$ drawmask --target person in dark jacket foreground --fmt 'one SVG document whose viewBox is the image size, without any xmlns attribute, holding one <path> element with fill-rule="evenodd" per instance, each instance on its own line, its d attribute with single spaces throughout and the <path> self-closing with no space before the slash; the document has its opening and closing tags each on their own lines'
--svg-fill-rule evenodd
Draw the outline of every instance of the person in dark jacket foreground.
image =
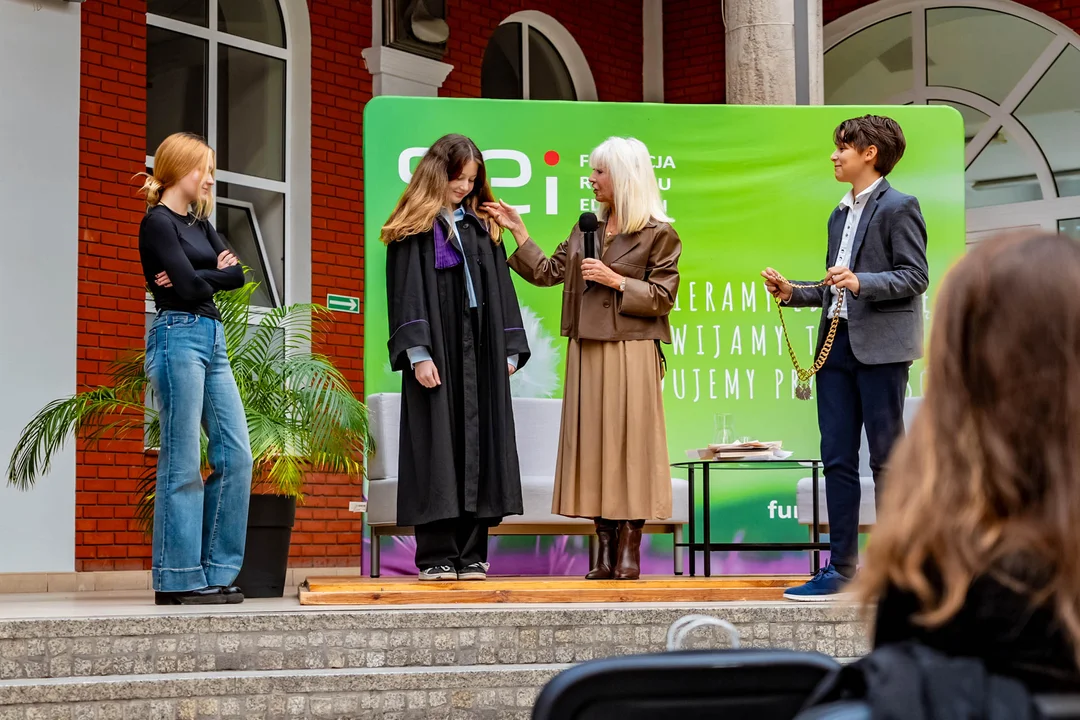
<svg viewBox="0 0 1080 720">
<path fill-rule="evenodd" d="M 881 511 L 856 588 L 867 603 L 877 603 L 876 649 L 913 641 L 951 657 L 978 658 L 989 673 L 1017 679 L 1033 692 L 1080 692 L 1077 649 L 1080 636 L 1080 297 L 1080 244 L 1062 235 L 1022 234 L 987 239 L 952 269 L 939 291 L 930 339 L 925 398 L 911 430 L 889 461 Z"/>
</svg>

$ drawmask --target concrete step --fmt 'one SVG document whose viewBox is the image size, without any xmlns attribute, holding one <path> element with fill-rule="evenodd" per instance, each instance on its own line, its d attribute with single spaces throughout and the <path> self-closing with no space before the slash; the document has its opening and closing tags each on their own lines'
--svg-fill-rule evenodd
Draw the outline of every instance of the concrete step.
<svg viewBox="0 0 1080 720">
<path fill-rule="evenodd" d="M 687 614 L 704 614 L 723 619 L 737 626 L 744 646 L 814 650 L 838 657 L 854 657 L 866 653 L 868 641 L 858 607 L 848 604 L 740 603 L 657 605 L 628 603 L 615 606 L 562 605 L 556 606 L 389 608 L 368 609 L 153 615 L 72 619 L 0 620 L 0 680 L 121 676 L 248 671 L 458 667 L 571 663 L 602 657 L 664 650 L 669 626 Z M 728 647 L 728 638 L 716 628 L 701 628 L 692 634 L 688 647 Z"/>
<path fill-rule="evenodd" d="M 257 720 L 273 718 L 333 718 L 353 720 L 528 719 L 539 689 L 566 665 L 538 664 L 489 667 L 405 668 L 215 672 L 128 675 L 89 679 L 73 678 L 0 681 L 0 720 Z"/>
</svg>

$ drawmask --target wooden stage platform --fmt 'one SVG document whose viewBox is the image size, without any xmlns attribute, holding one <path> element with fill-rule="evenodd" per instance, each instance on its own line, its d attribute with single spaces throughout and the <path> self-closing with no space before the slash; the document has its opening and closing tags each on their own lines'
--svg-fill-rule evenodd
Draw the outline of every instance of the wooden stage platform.
<svg viewBox="0 0 1080 720">
<path fill-rule="evenodd" d="M 720 577 L 646 576 L 637 581 L 589 580 L 573 577 L 491 576 L 487 581 L 420 581 L 413 576 L 375 579 L 359 577 L 311 577 L 299 590 L 300 605 L 399 605 L 521 603 L 717 602 L 781 600 L 784 589 L 806 581 L 806 576 L 734 576 Z"/>
</svg>

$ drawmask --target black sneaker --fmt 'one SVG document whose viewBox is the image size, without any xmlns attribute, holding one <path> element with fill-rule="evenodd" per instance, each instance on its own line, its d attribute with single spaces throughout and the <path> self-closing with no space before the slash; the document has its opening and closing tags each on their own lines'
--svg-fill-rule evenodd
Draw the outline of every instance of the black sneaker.
<svg viewBox="0 0 1080 720">
<path fill-rule="evenodd" d="M 486 580 L 490 564 L 486 562 L 478 562 L 466 566 L 459 571 L 458 576 L 458 580 L 469 581 Z"/>
<path fill-rule="evenodd" d="M 421 570 L 419 573 L 419 580 L 424 581 L 455 581 L 459 579 L 458 572 L 451 566 L 443 565 Z"/>
</svg>

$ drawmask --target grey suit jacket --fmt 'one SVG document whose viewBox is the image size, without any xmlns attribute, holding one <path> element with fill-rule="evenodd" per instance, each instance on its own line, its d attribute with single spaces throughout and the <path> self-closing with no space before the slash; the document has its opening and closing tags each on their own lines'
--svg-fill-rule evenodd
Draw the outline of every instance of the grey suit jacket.
<svg viewBox="0 0 1080 720">
<path fill-rule="evenodd" d="M 917 198 L 898 192 L 884 178 L 867 201 L 852 243 L 850 267 L 860 280 L 860 292 L 857 298 L 847 293 L 844 301 L 848 314 L 850 343 L 855 357 L 864 364 L 879 364 L 914 361 L 923 355 L 923 318 L 921 296 L 928 288 L 927 237 L 925 224 Z M 796 288 L 788 305 L 795 307 L 822 307 L 817 347 L 819 351 L 829 329 L 828 306 L 834 301 L 830 287 L 808 289 Z M 829 217 L 826 269 L 836 260 L 849 209 L 838 206 Z"/>
</svg>

